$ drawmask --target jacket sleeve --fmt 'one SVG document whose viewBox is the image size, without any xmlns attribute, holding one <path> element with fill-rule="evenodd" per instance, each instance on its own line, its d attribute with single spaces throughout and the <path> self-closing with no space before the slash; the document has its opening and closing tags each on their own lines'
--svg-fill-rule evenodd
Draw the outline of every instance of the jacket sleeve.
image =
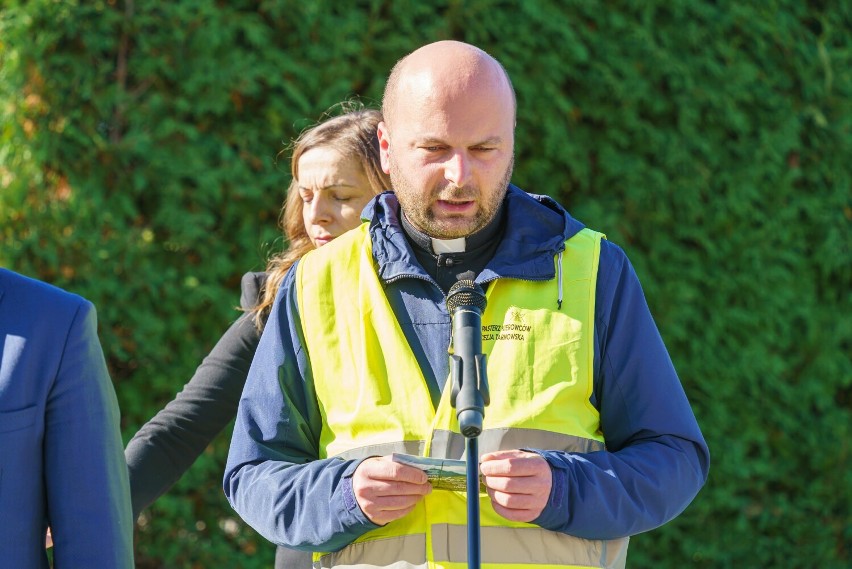
<svg viewBox="0 0 852 569">
<path fill-rule="evenodd" d="M 122 444 L 119 427 L 119 407 L 98 338 L 95 308 L 87 301 L 81 301 L 70 327 L 62 351 L 61 362 L 46 402 L 44 446 L 48 520 L 54 544 L 54 562 L 57 567 L 104 567 L 133 568 L 132 523 L 127 472 L 122 453 Z"/>
<path fill-rule="evenodd" d="M 134 519 L 147 507 L 174 485 L 177 481 L 192 465 L 204 450 L 235 416 L 238 403 L 260 335 L 250 312 L 238 319 L 223 335 L 179 394 L 140 429 L 126 446 L 125 455 L 128 466 Z M 241 305 L 246 309 L 256 304 L 259 293 L 260 277 L 253 272 L 243 276 Z"/>
<path fill-rule="evenodd" d="M 601 428 L 606 442 L 606 450 L 587 454 L 540 451 L 552 467 L 554 484 L 548 505 L 535 522 L 542 527 L 589 539 L 613 539 L 651 530 L 669 521 L 683 511 L 705 483 L 709 468 L 709 451 L 644 297 L 637 275 L 621 249 L 604 240 L 602 244 L 596 295 L 594 404 L 600 413 Z"/>
<path fill-rule="evenodd" d="M 364 533 L 377 527 L 364 516 L 354 498 L 351 479 L 358 462 L 335 459 L 319 459 L 318 449 L 322 422 L 313 386 L 308 360 L 304 352 L 293 284 L 296 271 L 294 266 L 285 277 L 260 341 L 239 406 L 223 482 L 224 492 L 235 511 L 258 532 L 273 543 L 311 551 L 332 551 L 340 549 Z"/>
</svg>

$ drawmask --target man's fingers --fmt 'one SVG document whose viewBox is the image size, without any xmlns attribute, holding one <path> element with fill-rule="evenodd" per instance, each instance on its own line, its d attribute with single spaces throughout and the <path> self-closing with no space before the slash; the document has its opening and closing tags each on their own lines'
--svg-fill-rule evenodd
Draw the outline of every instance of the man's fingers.
<svg viewBox="0 0 852 569">
<path fill-rule="evenodd" d="M 519 450 L 511 450 L 488 453 L 481 457 L 480 470 L 494 509 L 500 515 L 512 521 L 530 522 L 538 517 L 544 509 L 552 487 L 552 471 L 546 460 L 537 454 Z"/>
<path fill-rule="evenodd" d="M 421 495 L 401 495 L 379 496 L 372 494 L 363 498 L 362 509 L 373 512 L 378 511 L 386 511 L 390 512 L 410 509 L 421 499 Z"/>
<path fill-rule="evenodd" d="M 542 477 L 515 477 L 485 476 L 485 482 L 486 486 L 491 489 L 507 493 L 520 494 L 539 494 L 546 490 L 549 491 L 550 483 Z"/>
<path fill-rule="evenodd" d="M 427 475 L 421 470 L 417 468 L 395 462 L 386 457 L 375 457 L 363 461 L 356 471 L 361 473 L 362 476 L 376 480 L 386 480 L 413 483 L 414 484 L 426 484 L 428 480 Z"/>
<path fill-rule="evenodd" d="M 353 489 L 357 503 L 365 515 L 374 523 L 382 525 L 399 518 L 410 512 L 423 497 L 431 492 L 432 488 L 425 473 L 416 468 L 393 462 L 387 457 L 378 457 L 365 460 L 356 469 L 353 476 Z"/>
<path fill-rule="evenodd" d="M 523 510 L 536 508 L 540 508 L 540 500 L 538 496 L 527 494 L 522 494 L 506 493 L 489 488 L 488 493 L 493 503 L 508 509 L 519 510 Z"/>
<path fill-rule="evenodd" d="M 378 496 L 387 496 L 404 495 L 422 496 L 430 493 L 432 488 L 430 484 L 419 484 L 379 479 L 371 479 L 370 483 L 363 486 L 369 488 L 371 493 Z"/>
<path fill-rule="evenodd" d="M 534 456 L 538 456 L 537 454 L 517 449 L 510 450 L 501 450 L 488 453 L 481 455 L 480 462 L 484 462 L 507 459 L 512 458 Z"/>
<path fill-rule="evenodd" d="M 407 508 L 398 510 L 376 510 L 372 516 L 368 516 L 372 522 L 378 525 L 384 525 L 390 522 L 405 516 L 413 510 L 416 505 L 416 503 Z"/>
<path fill-rule="evenodd" d="M 487 476 L 537 476 L 549 471 L 549 467 L 546 461 L 537 454 L 518 451 L 504 451 L 497 453 L 490 453 L 483 456 L 480 462 L 480 471 Z"/>
<path fill-rule="evenodd" d="M 493 501 L 492 502 L 492 506 L 497 514 L 511 521 L 530 523 L 540 515 L 540 510 L 520 509 L 515 509 L 507 508 Z"/>
<path fill-rule="evenodd" d="M 495 511 L 508 520 L 527 522 L 534 520 L 540 515 L 548 498 L 552 483 L 552 476 L 549 464 L 538 454 L 517 450 L 487 453 L 481 457 L 480 469 Z M 402 517 L 411 511 L 422 498 L 433 490 L 425 473 L 419 469 L 394 462 L 388 457 L 378 457 L 364 460 L 355 471 L 353 478 L 353 489 L 358 503 L 365 515 L 373 522 L 382 525 Z"/>
</svg>

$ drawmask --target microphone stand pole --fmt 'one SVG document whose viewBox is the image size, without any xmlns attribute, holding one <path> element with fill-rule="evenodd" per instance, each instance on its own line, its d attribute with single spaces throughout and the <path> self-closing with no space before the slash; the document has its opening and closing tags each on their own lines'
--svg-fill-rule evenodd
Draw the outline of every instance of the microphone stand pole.
<svg viewBox="0 0 852 569">
<path fill-rule="evenodd" d="M 475 282 L 473 272 L 468 270 L 450 289 L 447 296 L 447 309 L 452 315 L 452 350 L 450 354 L 450 364 L 452 375 L 451 405 L 455 409 L 461 434 L 466 437 L 466 479 L 468 568 L 479 569 L 481 564 L 480 556 L 479 460 L 478 437 L 483 430 L 484 408 L 490 401 L 486 371 L 486 356 L 482 353 L 481 330 L 481 318 L 486 306 L 486 296 L 481 286 Z"/>
<path fill-rule="evenodd" d="M 466 450 L 467 458 L 466 465 L 467 469 L 466 476 L 467 514 L 468 512 L 467 527 L 468 563 L 469 569 L 479 569 L 481 565 L 480 511 L 479 506 L 478 437 L 466 437 Z"/>
<path fill-rule="evenodd" d="M 461 432 L 466 437 L 466 486 L 467 508 L 467 548 L 469 569 L 479 569 L 481 565 L 481 549 L 479 495 L 480 491 L 478 437 L 482 430 L 484 414 L 484 408 L 490 401 L 486 376 L 486 363 L 484 354 L 476 354 L 473 362 L 463 362 L 459 356 L 452 356 L 451 365 L 454 382 L 451 400 L 453 407 L 458 408 L 457 415 Z M 476 381 L 473 385 L 463 385 L 467 381 Z"/>
</svg>

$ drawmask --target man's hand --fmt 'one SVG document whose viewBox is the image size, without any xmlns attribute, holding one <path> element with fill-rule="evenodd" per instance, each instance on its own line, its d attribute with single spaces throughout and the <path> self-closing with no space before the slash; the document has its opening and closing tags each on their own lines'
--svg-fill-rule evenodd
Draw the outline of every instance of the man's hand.
<svg viewBox="0 0 852 569">
<path fill-rule="evenodd" d="M 431 492 L 432 488 L 425 473 L 417 468 L 394 462 L 388 457 L 375 457 L 363 461 L 356 469 L 353 476 L 353 490 L 359 506 L 369 520 L 378 525 L 383 525 L 407 515 L 423 497 Z"/>
<path fill-rule="evenodd" d="M 497 513 L 509 520 L 529 523 L 540 515 L 549 498 L 552 484 L 551 468 L 544 458 L 534 453 L 517 450 L 490 452 L 480 458 L 480 470 L 484 477 L 484 481 L 493 506 Z"/>
</svg>

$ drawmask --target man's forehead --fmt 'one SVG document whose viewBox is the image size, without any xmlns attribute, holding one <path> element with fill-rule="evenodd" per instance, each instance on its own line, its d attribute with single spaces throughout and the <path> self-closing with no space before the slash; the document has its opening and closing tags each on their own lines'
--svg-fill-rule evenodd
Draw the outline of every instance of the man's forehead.
<svg viewBox="0 0 852 569">
<path fill-rule="evenodd" d="M 495 91 L 504 87 L 502 77 L 496 76 L 492 70 L 479 67 L 475 68 L 461 65 L 454 68 L 451 63 L 445 66 L 418 68 L 402 74 L 398 86 L 399 92 L 398 103 L 404 103 L 408 100 L 421 100 L 450 103 L 460 98 L 468 97 L 473 93 L 484 90 Z"/>
<path fill-rule="evenodd" d="M 423 141 L 447 142 L 449 138 L 457 139 L 461 136 L 466 142 L 479 143 L 499 138 L 504 139 L 511 137 L 514 126 L 514 113 L 510 102 L 492 93 L 460 92 L 455 95 L 443 92 L 413 93 L 409 97 L 403 96 L 397 100 L 393 123 L 390 127 L 392 132 L 398 135 Z"/>
</svg>

